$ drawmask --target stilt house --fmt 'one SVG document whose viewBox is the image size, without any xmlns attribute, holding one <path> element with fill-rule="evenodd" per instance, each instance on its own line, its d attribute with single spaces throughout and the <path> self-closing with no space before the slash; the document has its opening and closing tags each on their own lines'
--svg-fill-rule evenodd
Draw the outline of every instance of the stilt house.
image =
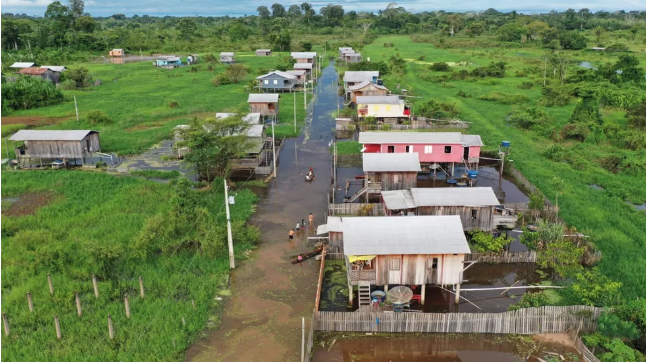
<svg viewBox="0 0 646 362">
<path fill-rule="evenodd" d="M 349 87 L 348 90 L 350 95 L 350 99 L 352 103 L 356 103 L 359 96 L 385 96 L 388 94 L 388 90 L 385 86 L 376 84 L 369 81 L 364 81 Z"/>
<path fill-rule="evenodd" d="M 248 100 L 249 108 L 251 113 L 258 113 L 264 118 L 274 118 L 278 116 L 279 112 L 279 94 L 249 94 Z"/>
<path fill-rule="evenodd" d="M 343 58 L 343 54 L 348 51 L 354 51 L 352 47 L 339 47 L 339 58 Z"/>
<path fill-rule="evenodd" d="M 294 65 L 294 69 L 297 70 L 303 70 L 305 71 L 307 75 L 311 75 L 313 67 L 313 64 L 309 63 L 297 63 L 295 64 Z"/>
<path fill-rule="evenodd" d="M 297 77 L 291 74 L 277 70 L 260 76 L 256 78 L 258 82 L 258 86 L 260 90 L 267 91 L 277 92 L 282 91 L 291 91 L 296 83 Z"/>
<path fill-rule="evenodd" d="M 292 51 L 291 56 L 295 61 L 297 63 L 315 63 L 317 54 L 316 52 L 293 52 Z"/>
<path fill-rule="evenodd" d="M 233 52 L 221 52 L 219 56 L 219 59 L 221 63 L 235 63 L 235 57 Z"/>
<path fill-rule="evenodd" d="M 83 159 L 95 152 L 100 152 L 100 147 L 99 132 L 90 130 L 20 130 L 8 139 L 14 141 L 23 141 L 24 145 L 16 148 L 15 152 L 18 159 L 25 158 L 66 159 Z"/>
<path fill-rule="evenodd" d="M 307 74 L 306 75 L 306 70 L 300 69 L 302 70 L 288 70 L 284 72 L 291 75 L 292 75 L 296 77 L 296 81 L 295 79 L 294 84 L 299 85 L 301 85 L 305 83 Z"/>
<path fill-rule="evenodd" d="M 271 50 L 269 49 L 257 49 L 255 52 L 256 56 L 271 56 Z"/>
<path fill-rule="evenodd" d="M 399 96 L 395 95 L 388 96 L 357 96 L 356 101 L 358 116 L 361 118 L 368 116 L 375 117 L 377 120 L 387 122 L 396 122 L 399 120 L 410 118 L 410 107 L 406 105 L 404 100 L 399 99 Z"/>
<path fill-rule="evenodd" d="M 363 169 L 368 189 L 381 191 L 394 190 L 405 190 L 417 187 L 417 176 L 421 169 L 419 161 L 419 155 L 416 153 L 365 153 L 363 156 Z"/>
<path fill-rule="evenodd" d="M 122 57 L 124 56 L 124 52 L 123 49 L 114 49 L 110 51 L 109 52 L 109 56 L 112 57 Z"/>
<path fill-rule="evenodd" d="M 412 285 L 424 285 L 428 284 L 447 285 L 462 283 L 463 262 L 466 254 L 471 253 L 459 216 L 426 216 L 392 217 L 384 217 L 328 217 L 327 223 L 318 228 L 319 234 L 328 234 L 330 248 L 341 249 L 345 259 L 349 284 L 354 285 L 364 281 L 377 286 Z"/>
</svg>

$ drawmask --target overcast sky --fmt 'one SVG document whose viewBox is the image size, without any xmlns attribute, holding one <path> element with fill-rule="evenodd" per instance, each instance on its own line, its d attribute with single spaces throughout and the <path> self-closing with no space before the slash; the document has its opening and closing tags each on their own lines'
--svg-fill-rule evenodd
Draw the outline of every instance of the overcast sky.
<svg viewBox="0 0 646 362">
<path fill-rule="evenodd" d="M 164 1 L 152 0 L 87 0 L 85 10 L 94 16 L 107 16 L 120 13 L 128 16 L 145 14 L 159 16 L 169 15 L 186 16 L 200 15 L 205 16 L 213 16 L 226 15 L 236 16 L 248 14 L 254 14 L 257 7 L 263 5 L 270 7 L 274 2 L 255 0 L 226 1 L 222 0 L 168 0 Z M 407 0 L 396 2 L 401 6 L 412 12 L 440 10 L 469 11 L 493 8 L 502 11 L 514 10 L 528 12 L 588 8 L 594 11 L 604 10 L 608 11 L 621 10 L 646 10 L 646 6 L 644 0 L 619 0 L 615 1 L 597 0 L 564 1 L 550 0 L 545 1 L 531 0 L 467 0 L 450 2 L 437 0 Z M 0 0 L 2 13 L 20 13 L 42 16 L 51 0 Z M 385 8 L 391 0 L 344 0 L 333 2 L 342 5 L 346 11 L 376 11 Z M 309 1 L 317 10 L 322 6 L 326 5 L 331 1 Z M 285 3 L 281 2 L 286 7 L 297 2 Z"/>
</svg>

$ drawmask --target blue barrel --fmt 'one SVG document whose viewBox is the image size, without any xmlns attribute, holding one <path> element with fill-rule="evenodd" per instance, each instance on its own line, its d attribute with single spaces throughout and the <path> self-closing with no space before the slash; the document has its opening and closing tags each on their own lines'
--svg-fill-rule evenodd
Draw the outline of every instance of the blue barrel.
<svg viewBox="0 0 646 362">
<path fill-rule="evenodd" d="M 457 184 L 457 180 L 451 179 L 450 179 L 446 181 L 448 184 Z"/>
<path fill-rule="evenodd" d="M 469 170 L 471 171 L 468 171 L 468 178 L 471 179 L 476 179 L 478 175 L 478 171 L 473 170 Z"/>
<path fill-rule="evenodd" d="M 501 142 L 502 147 L 509 148 L 510 146 L 510 141 L 502 141 L 502 144 Z"/>
</svg>

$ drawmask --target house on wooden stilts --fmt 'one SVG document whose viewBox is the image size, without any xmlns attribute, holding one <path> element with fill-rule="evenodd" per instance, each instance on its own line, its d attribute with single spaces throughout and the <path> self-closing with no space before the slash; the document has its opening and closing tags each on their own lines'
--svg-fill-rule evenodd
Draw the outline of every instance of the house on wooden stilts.
<svg viewBox="0 0 646 362">
<path fill-rule="evenodd" d="M 387 96 L 389 91 L 385 86 L 376 84 L 366 80 L 362 82 L 349 87 L 348 90 L 350 95 L 350 99 L 352 103 L 356 103 L 359 96 Z"/>
<path fill-rule="evenodd" d="M 274 121 L 278 121 L 279 109 L 279 94 L 249 94 L 248 101 L 250 113 L 259 113 L 263 119 L 270 119 Z"/>
<path fill-rule="evenodd" d="M 258 82 L 258 86 L 260 90 L 264 91 L 275 92 L 288 91 L 292 91 L 297 81 L 297 76 L 290 74 L 286 72 L 278 71 L 273 71 L 266 74 L 260 76 L 256 78 Z"/>
<path fill-rule="evenodd" d="M 417 153 L 363 153 L 364 187 L 357 193 L 347 200 L 352 202 L 365 193 L 368 203 L 373 195 L 379 196 L 382 191 L 393 190 L 403 190 L 413 188 L 417 186 L 417 176 L 421 169 L 419 161 L 419 157 Z"/>
<path fill-rule="evenodd" d="M 256 56 L 271 56 L 271 49 L 257 49 L 255 52 Z"/>
<path fill-rule="evenodd" d="M 42 165 L 42 159 L 49 160 L 62 160 L 64 164 L 68 160 L 72 160 L 80 159 L 82 163 L 85 163 L 85 158 L 96 152 L 100 152 L 100 145 L 99 132 L 90 130 L 20 130 L 8 139 L 12 141 L 21 141 L 25 144 L 14 149 L 19 163 L 33 159 L 40 159 Z"/>
<path fill-rule="evenodd" d="M 235 56 L 233 52 L 221 52 L 219 56 L 219 59 L 220 63 L 225 63 L 229 64 L 231 63 L 235 63 Z"/>
</svg>

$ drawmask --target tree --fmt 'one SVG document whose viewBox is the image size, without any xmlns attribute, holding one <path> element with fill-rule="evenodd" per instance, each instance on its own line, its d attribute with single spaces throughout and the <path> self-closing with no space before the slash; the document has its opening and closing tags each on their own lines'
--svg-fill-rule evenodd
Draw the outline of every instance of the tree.
<svg viewBox="0 0 646 362">
<path fill-rule="evenodd" d="M 580 272 L 574 276 L 574 282 L 571 287 L 575 303 L 581 303 L 585 305 L 596 306 L 612 306 L 617 304 L 621 300 L 620 295 L 620 289 L 623 283 L 614 281 L 599 272 L 597 268 Z"/>
<path fill-rule="evenodd" d="M 197 29 L 197 25 L 195 21 L 193 19 L 189 18 L 182 18 L 179 22 L 177 26 L 178 29 L 182 37 L 187 41 L 189 41 L 191 37 L 195 32 Z"/>
<path fill-rule="evenodd" d="M 77 18 L 83 15 L 84 11 L 84 1 L 82 0 L 68 0 L 68 5 L 69 13 L 72 17 Z"/>
<path fill-rule="evenodd" d="M 92 80 L 92 78 L 89 73 L 88 69 L 84 67 L 75 68 L 69 69 L 63 73 L 63 80 L 73 80 L 76 84 L 76 88 L 82 88 L 88 86 Z"/>
<path fill-rule="evenodd" d="M 274 33 L 270 34 L 269 39 L 270 42 L 276 51 L 287 51 L 291 50 L 291 36 L 289 32 L 285 30 L 279 33 Z"/>
<path fill-rule="evenodd" d="M 363 31 L 364 36 L 368 34 L 367 33 L 369 29 L 373 23 L 368 19 L 363 19 L 358 22 L 359 26 Z"/>
<path fill-rule="evenodd" d="M 628 119 L 628 123 L 631 127 L 639 129 L 646 130 L 646 99 L 639 104 L 635 107 L 632 108 L 627 112 L 626 117 Z"/>
<path fill-rule="evenodd" d="M 561 238 L 556 241 L 548 244 L 538 255 L 537 264 L 543 268 L 552 268 L 556 274 L 563 278 L 571 276 L 582 268 L 580 261 L 585 249 L 578 246 L 566 239 Z"/>
<path fill-rule="evenodd" d="M 604 29 L 600 27 L 596 27 L 594 30 L 594 33 L 596 37 L 596 42 L 598 45 L 601 44 L 601 37 L 604 32 Z"/>
<path fill-rule="evenodd" d="M 543 35 L 549 27 L 549 24 L 546 23 L 542 21 L 533 21 L 527 25 L 528 34 L 533 41 L 542 40 Z"/>
<path fill-rule="evenodd" d="M 325 25 L 335 27 L 333 26 L 338 26 L 342 24 L 343 17 L 344 13 L 344 8 L 340 5 L 336 5 L 330 4 L 320 9 L 320 13 L 323 17 Z"/>
<path fill-rule="evenodd" d="M 80 16 L 82 17 L 78 17 L 75 21 L 75 28 L 80 31 L 88 33 L 90 33 L 94 32 L 97 27 L 97 24 L 93 18 L 89 16 Z"/>
<path fill-rule="evenodd" d="M 305 23 L 309 23 L 313 18 L 315 14 L 315 11 L 310 3 L 305 2 L 300 5 L 301 10 L 303 11 L 303 15 Z"/>
<path fill-rule="evenodd" d="M 261 19 L 269 19 L 271 15 L 271 13 L 267 7 L 265 6 L 259 6 L 257 9 L 258 14 Z"/>
<path fill-rule="evenodd" d="M 478 230 L 471 233 L 471 242 L 474 248 L 478 252 L 499 252 L 503 250 L 512 240 L 507 238 L 503 235 L 496 237 L 489 233 Z"/>
<path fill-rule="evenodd" d="M 290 18 L 294 21 L 303 15 L 300 7 L 297 5 L 291 5 L 289 8 L 287 13 Z"/>
<path fill-rule="evenodd" d="M 476 37 L 484 33 L 485 29 L 485 24 L 482 22 L 475 22 L 470 24 L 467 28 L 467 32 L 472 36 Z"/>
<path fill-rule="evenodd" d="M 573 112 L 568 121 L 571 124 L 598 124 L 600 125 L 604 122 L 599 111 L 599 103 L 597 97 L 593 94 L 584 94 L 581 101 L 577 104 Z"/>
<path fill-rule="evenodd" d="M 636 325 L 631 321 L 625 321 L 620 319 L 620 317 L 615 314 L 604 311 L 597 320 L 598 326 L 597 331 L 607 338 L 617 338 L 626 341 L 635 339 L 639 337 L 639 332 Z"/>
<path fill-rule="evenodd" d="M 633 42 L 634 43 L 637 33 L 641 30 L 640 29 L 637 25 L 633 25 L 635 26 L 631 27 L 629 31 L 630 31 L 631 35 L 631 39 Z"/>
<path fill-rule="evenodd" d="M 272 11 L 272 17 L 275 18 L 285 17 L 286 13 L 284 6 L 278 3 L 274 3 L 271 7 Z"/>
<path fill-rule="evenodd" d="M 635 56 L 629 55 L 620 55 L 618 60 L 614 66 L 615 71 L 618 75 L 620 82 L 631 82 L 639 83 L 644 82 L 645 78 L 645 73 L 643 69 L 640 65 L 639 60 Z"/>
<path fill-rule="evenodd" d="M 245 66 L 241 64 L 231 64 L 225 71 L 225 75 L 234 83 L 239 83 L 240 79 L 247 75 L 248 73 L 248 68 Z"/>
<path fill-rule="evenodd" d="M 499 39 L 502 41 L 514 42 L 515 41 L 520 41 L 522 36 L 525 31 L 522 27 L 515 23 L 509 23 L 500 27 L 498 31 L 499 35 Z"/>
</svg>

